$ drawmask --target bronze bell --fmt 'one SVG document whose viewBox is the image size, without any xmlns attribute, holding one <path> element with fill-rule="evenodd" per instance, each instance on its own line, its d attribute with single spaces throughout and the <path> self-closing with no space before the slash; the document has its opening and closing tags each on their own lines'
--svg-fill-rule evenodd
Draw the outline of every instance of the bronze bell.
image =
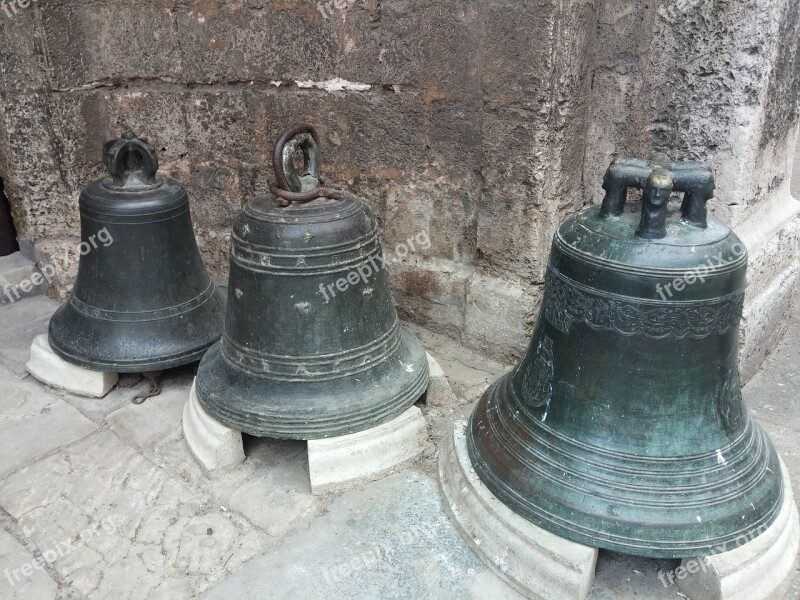
<svg viewBox="0 0 800 600">
<path fill-rule="evenodd" d="M 538 526 L 582 544 L 640 556 L 674 558 L 707 555 L 741 538 L 763 532 L 777 516 L 783 493 L 781 468 L 774 446 L 743 406 L 738 369 L 738 328 L 743 306 L 747 253 L 741 241 L 720 221 L 706 216 L 706 201 L 713 196 L 714 182 L 710 169 L 702 163 L 619 159 L 611 163 L 604 180 L 605 197 L 602 206 L 590 206 L 561 225 L 554 236 L 541 311 L 530 346 L 520 363 L 486 392 L 472 414 L 467 434 L 468 453 L 479 477 L 502 502 Z M 627 188 L 643 188 L 642 205 L 625 206 Z M 684 192 L 680 214 L 672 215 L 667 202 L 673 192 Z"/>
<path fill-rule="evenodd" d="M 125 373 L 157 371 L 197 361 L 222 334 L 225 299 L 211 279 L 202 261 L 194 236 L 186 189 L 175 180 L 158 174 L 157 154 L 146 140 L 128 132 L 121 138 L 104 144 L 104 162 L 110 175 L 89 184 L 81 194 L 79 202 L 82 241 L 78 275 L 69 300 L 56 311 L 49 324 L 49 339 L 52 349 L 65 360 L 92 369 Z"/>
<path fill-rule="evenodd" d="M 364 200 L 319 177 L 318 135 L 310 125 L 298 124 L 284 131 L 276 143 L 272 162 L 278 184 L 271 186 L 271 194 L 248 202 L 232 231 L 229 300 L 225 329 L 221 342 L 210 349 L 200 365 L 197 378 L 197 398 L 210 414 L 228 426 L 258 437 L 313 439 L 343 435 L 369 429 L 398 416 L 416 402 L 426 390 L 429 376 L 426 354 L 418 340 L 400 324 L 392 301 L 377 222 Z M 302 172 L 298 172 L 295 163 L 303 162 Z"/>
</svg>

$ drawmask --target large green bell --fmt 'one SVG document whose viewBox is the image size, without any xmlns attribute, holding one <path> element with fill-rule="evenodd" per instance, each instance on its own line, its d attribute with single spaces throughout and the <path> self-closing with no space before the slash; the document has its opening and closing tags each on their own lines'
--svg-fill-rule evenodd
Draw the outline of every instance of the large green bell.
<svg viewBox="0 0 800 600">
<path fill-rule="evenodd" d="M 781 467 L 772 443 L 743 407 L 738 370 L 738 329 L 743 303 L 747 254 L 742 242 L 722 223 L 706 216 L 705 202 L 714 195 L 711 169 L 702 164 L 622 159 L 612 162 L 604 181 L 605 197 L 602 206 L 592 206 L 562 224 L 554 236 L 541 313 L 526 355 L 512 372 L 495 383 L 480 400 L 469 422 L 468 453 L 479 477 L 499 499 L 528 520 L 560 536 L 586 545 L 642 556 L 672 558 L 707 555 L 762 532 L 776 518 L 783 494 Z M 669 215 L 668 198 L 675 191 L 685 193 L 680 215 Z M 627 187 L 643 188 L 643 204 L 625 207 Z"/>
</svg>

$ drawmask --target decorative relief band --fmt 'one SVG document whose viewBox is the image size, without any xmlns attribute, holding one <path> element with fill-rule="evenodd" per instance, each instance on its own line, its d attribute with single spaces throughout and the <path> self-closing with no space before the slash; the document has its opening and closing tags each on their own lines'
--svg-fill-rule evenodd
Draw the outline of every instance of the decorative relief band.
<svg viewBox="0 0 800 600">
<path fill-rule="evenodd" d="M 276 249 L 252 244 L 238 237 L 234 233 L 231 246 L 231 258 L 240 267 L 260 273 L 270 273 L 282 275 L 298 275 L 302 276 L 331 274 L 353 269 L 362 264 L 372 261 L 376 272 L 384 263 L 382 246 L 376 228 L 366 235 L 351 243 L 334 246 L 309 248 L 304 254 L 299 250 L 294 250 L 290 253 L 280 252 Z"/>
<path fill-rule="evenodd" d="M 656 340 L 669 337 L 702 339 L 711 335 L 720 335 L 739 325 L 744 302 L 743 292 L 716 301 L 682 302 L 657 302 L 604 294 L 597 291 L 591 291 L 565 277 L 550 267 L 546 279 L 543 317 L 562 333 L 569 333 L 572 325 L 577 322 L 583 322 L 592 328 L 612 330 L 626 336 L 642 335 Z"/>
<path fill-rule="evenodd" d="M 285 356 L 259 352 L 236 343 L 226 336 L 222 338 L 222 356 L 232 365 L 254 376 L 281 381 L 303 382 L 339 379 L 374 368 L 378 364 L 386 360 L 396 351 L 402 340 L 399 321 L 396 320 L 389 331 L 375 341 L 361 347 L 349 349 L 332 355 L 306 356 Z"/>
</svg>

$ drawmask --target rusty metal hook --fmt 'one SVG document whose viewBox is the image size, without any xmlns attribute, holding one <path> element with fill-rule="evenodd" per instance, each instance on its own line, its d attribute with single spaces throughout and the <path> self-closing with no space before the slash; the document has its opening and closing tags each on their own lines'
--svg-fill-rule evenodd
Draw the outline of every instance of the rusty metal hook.
<svg viewBox="0 0 800 600">
<path fill-rule="evenodd" d="M 327 178 L 320 175 L 319 137 L 313 126 L 300 122 L 292 125 L 283 131 L 276 142 L 273 152 L 273 166 L 276 182 L 270 183 L 269 188 L 279 206 L 287 207 L 294 203 L 304 203 L 323 197 L 339 200 L 344 199 L 344 190 L 334 184 Z M 303 152 L 306 173 L 299 175 L 294 170 L 294 152 L 299 149 Z M 303 191 L 302 179 L 315 180 L 319 185 L 310 190 Z"/>
</svg>

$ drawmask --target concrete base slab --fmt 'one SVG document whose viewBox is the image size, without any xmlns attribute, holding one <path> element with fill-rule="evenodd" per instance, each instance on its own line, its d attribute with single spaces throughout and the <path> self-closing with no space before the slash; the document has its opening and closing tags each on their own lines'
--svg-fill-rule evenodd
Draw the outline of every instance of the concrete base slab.
<svg viewBox="0 0 800 600">
<path fill-rule="evenodd" d="M 430 377 L 429 384 L 426 395 L 426 405 L 437 407 L 450 407 L 457 406 L 461 403 L 453 390 L 445 373 L 437 361 L 430 353 L 426 353 L 428 361 Z"/>
<path fill-rule="evenodd" d="M 582 600 L 588 597 L 593 583 L 598 550 L 566 540 L 536 526 L 515 513 L 496 498 L 480 480 L 471 465 L 466 446 L 466 421 L 457 421 L 452 441 L 445 446 L 440 456 L 439 469 L 440 482 L 446 505 L 455 524 L 475 552 L 502 578 L 526 598 L 548 600 Z"/>
<path fill-rule="evenodd" d="M 795 564 L 800 546 L 800 520 L 794 499 L 787 469 L 782 461 L 785 489 L 783 506 L 776 521 L 765 531 L 753 539 L 743 539 L 738 547 L 717 554 L 697 559 L 685 559 L 681 566 L 688 575 L 681 579 L 678 572 L 678 585 L 690 598 L 698 600 L 782 600 L 795 573 Z"/>
<path fill-rule="evenodd" d="M 388 473 L 400 465 L 417 457 L 423 453 L 429 441 L 426 422 L 419 407 L 412 406 L 400 416 L 388 422 L 368 430 L 334 438 L 308 441 L 309 469 L 312 493 L 319 494 L 360 481 L 376 479 Z"/>
<path fill-rule="evenodd" d="M 32 376 L 46 384 L 82 396 L 101 398 L 107 395 L 114 387 L 118 381 L 117 373 L 94 371 L 69 363 L 57 355 L 50 347 L 47 334 L 36 336 L 31 346 L 30 359 L 26 365 L 27 370 Z"/>
<path fill-rule="evenodd" d="M 184 406 L 183 417 L 183 429 L 185 438 L 190 451 L 208 476 L 213 477 L 245 461 L 242 436 L 241 432 L 224 425 L 207 413 L 196 396 L 196 379 L 191 388 L 189 399 Z"/>
</svg>

